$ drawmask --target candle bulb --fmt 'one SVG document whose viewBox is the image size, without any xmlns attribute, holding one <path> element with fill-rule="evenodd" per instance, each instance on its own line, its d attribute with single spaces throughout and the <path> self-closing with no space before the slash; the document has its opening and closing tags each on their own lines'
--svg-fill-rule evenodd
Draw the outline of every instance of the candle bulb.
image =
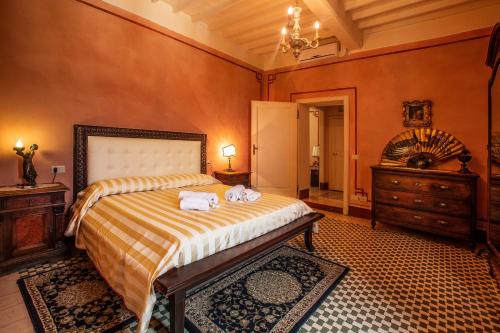
<svg viewBox="0 0 500 333">
<path fill-rule="evenodd" d="M 316 40 L 319 39 L 319 30 L 320 24 L 317 20 L 314 25 L 315 31 L 315 38 Z"/>
<path fill-rule="evenodd" d="M 281 30 L 282 40 L 281 38 L 281 43 L 284 44 L 286 43 L 285 37 L 287 33 L 287 30 L 284 26 Z"/>
<path fill-rule="evenodd" d="M 15 147 L 18 148 L 22 148 L 24 147 L 22 142 L 20 138 L 16 141 Z"/>
</svg>

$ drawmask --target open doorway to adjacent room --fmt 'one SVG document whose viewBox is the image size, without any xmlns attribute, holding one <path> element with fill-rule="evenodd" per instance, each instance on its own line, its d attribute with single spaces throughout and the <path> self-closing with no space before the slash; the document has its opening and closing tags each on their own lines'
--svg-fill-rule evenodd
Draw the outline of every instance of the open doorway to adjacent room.
<svg viewBox="0 0 500 333">
<path fill-rule="evenodd" d="M 345 117 L 345 105 L 346 100 L 342 98 L 332 100 L 312 102 L 298 101 L 303 107 L 307 105 L 309 118 L 309 137 L 308 141 L 309 149 L 309 196 L 302 199 L 312 206 L 340 212 L 347 214 L 347 203 L 348 193 L 344 193 L 347 189 L 347 183 L 346 164 L 347 158 L 346 149 L 348 142 L 344 139 L 347 137 Z M 299 143 L 305 141 L 299 139 Z"/>
</svg>

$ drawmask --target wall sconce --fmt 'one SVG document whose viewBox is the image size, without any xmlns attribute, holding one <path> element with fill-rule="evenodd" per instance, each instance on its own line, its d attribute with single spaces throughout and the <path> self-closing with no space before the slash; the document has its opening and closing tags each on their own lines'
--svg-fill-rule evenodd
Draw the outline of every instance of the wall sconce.
<svg viewBox="0 0 500 333">
<path fill-rule="evenodd" d="M 21 139 L 18 139 L 13 149 L 15 150 L 17 155 L 21 156 L 23 159 L 23 177 L 27 182 L 29 186 L 36 186 L 36 180 L 37 174 L 33 164 L 33 158 L 37 149 L 38 151 L 38 144 L 31 144 L 29 152 L 24 152 L 25 147 L 23 145 Z"/>
<path fill-rule="evenodd" d="M 234 171 L 231 167 L 231 157 L 235 156 L 236 150 L 235 151 L 235 147 L 234 143 L 229 145 L 222 148 L 223 156 L 228 158 L 228 168 L 223 171 L 227 171 L 230 172 Z"/>
</svg>

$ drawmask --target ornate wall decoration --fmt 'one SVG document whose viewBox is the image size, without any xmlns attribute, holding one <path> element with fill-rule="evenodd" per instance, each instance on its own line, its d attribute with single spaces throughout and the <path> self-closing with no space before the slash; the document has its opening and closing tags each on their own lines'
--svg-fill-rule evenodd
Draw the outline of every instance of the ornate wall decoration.
<svg viewBox="0 0 500 333">
<path fill-rule="evenodd" d="M 401 133 L 392 139 L 386 146 L 382 154 L 381 165 L 401 167 L 427 168 L 439 162 L 458 155 L 464 151 L 465 147 L 460 141 L 450 134 L 438 129 L 426 128 L 416 128 Z"/>
<path fill-rule="evenodd" d="M 424 100 L 420 101 L 416 100 L 413 101 L 403 101 L 403 118 L 404 116 L 403 125 L 406 127 L 430 127 L 432 124 L 432 101 L 428 100 Z"/>
</svg>

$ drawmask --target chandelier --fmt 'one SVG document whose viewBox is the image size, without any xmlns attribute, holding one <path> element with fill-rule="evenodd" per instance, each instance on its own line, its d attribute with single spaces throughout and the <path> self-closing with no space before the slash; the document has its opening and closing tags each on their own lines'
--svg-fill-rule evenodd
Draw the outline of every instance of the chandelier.
<svg viewBox="0 0 500 333">
<path fill-rule="evenodd" d="M 301 52 L 305 48 L 317 48 L 319 45 L 319 32 L 318 32 L 320 25 L 318 21 L 314 22 L 315 34 L 314 38 L 311 42 L 309 39 L 300 36 L 301 27 L 300 26 L 300 17 L 302 9 L 296 4 L 294 7 L 290 6 L 288 9 L 288 22 L 287 27 L 283 27 L 281 30 L 281 35 L 282 35 L 280 43 L 281 49 L 283 53 L 287 53 L 291 49 L 294 56 L 297 61 L 299 57 Z M 288 35 L 288 41 L 286 36 Z"/>
</svg>

